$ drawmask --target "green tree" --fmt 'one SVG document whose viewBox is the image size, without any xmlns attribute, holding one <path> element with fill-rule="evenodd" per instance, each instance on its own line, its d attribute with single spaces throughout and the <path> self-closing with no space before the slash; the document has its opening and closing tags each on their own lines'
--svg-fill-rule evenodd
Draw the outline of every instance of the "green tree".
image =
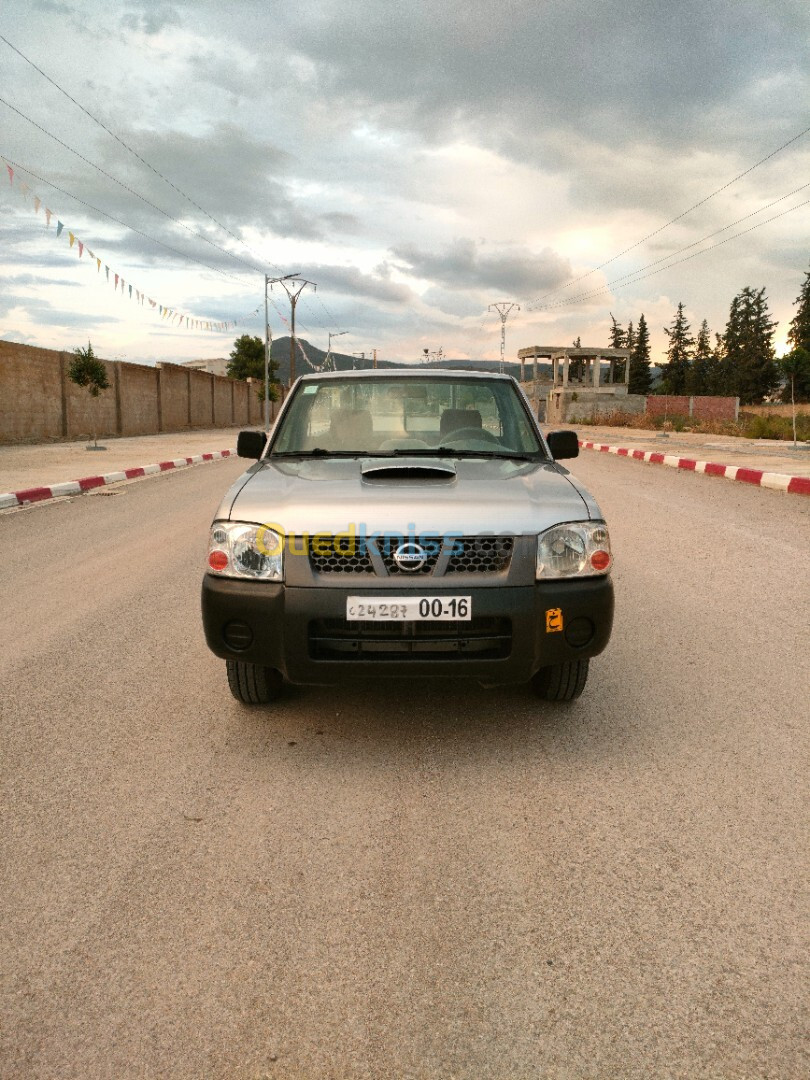
<svg viewBox="0 0 810 1080">
<path fill-rule="evenodd" d="M 722 334 L 715 332 L 715 343 L 712 353 L 711 379 L 709 383 L 709 393 L 713 395 L 724 396 L 730 395 L 730 377 L 726 358 L 724 338 Z"/>
<path fill-rule="evenodd" d="M 690 375 L 691 359 L 691 351 L 695 343 L 690 334 L 690 325 L 685 316 L 683 303 L 679 303 L 670 328 L 663 328 L 669 340 L 666 367 L 662 377 L 666 393 L 680 396 L 686 392 Z"/>
<path fill-rule="evenodd" d="M 74 356 L 68 368 L 68 378 L 78 386 L 87 387 L 88 391 L 92 398 L 97 399 L 100 393 L 110 387 L 105 364 L 95 356 L 91 342 L 89 340 L 87 348 L 79 347 L 73 350 Z M 97 439 L 97 431 L 98 419 L 96 406 L 93 410 L 94 419 L 93 448 L 98 448 Z"/>
<path fill-rule="evenodd" d="M 610 348 L 625 348 L 626 336 L 624 330 L 611 313 Z"/>
<path fill-rule="evenodd" d="M 792 390 L 794 400 L 801 402 L 810 401 L 810 325 L 810 271 L 807 271 L 799 296 L 796 298 L 797 308 L 796 313 L 790 324 L 788 340 L 793 346 L 792 351 L 779 362 L 780 368 L 788 380 L 782 395 L 783 401 L 790 402 Z"/>
<path fill-rule="evenodd" d="M 805 273 L 805 279 L 799 295 L 796 299 L 797 307 L 796 313 L 790 324 L 788 335 L 788 341 L 796 348 L 800 348 L 810 352 L 810 269 Z"/>
<path fill-rule="evenodd" d="M 810 402 L 810 350 L 798 346 L 777 361 L 778 368 L 787 381 L 782 393 L 782 400 L 787 403 L 796 402 Z"/>
<path fill-rule="evenodd" d="M 264 401 L 265 344 L 259 336 L 242 335 L 235 341 L 226 370 L 228 377 L 239 380 L 251 378 L 259 381 L 257 396 Z M 278 399 L 278 385 L 276 377 L 278 366 L 271 356 L 269 368 L 269 398 L 272 402 Z"/>
<path fill-rule="evenodd" d="M 649 330 L 643 312 L 639 318 L 637 327 L 635 331 L 630 360 L 629 379 L 629 393 L 648 395 L 651 389 L 651 370 Z"/>
<path fill-rule="evenodd" d="M 725 359 L 724 363 L 728 392 L 739 397 L 742 405 L 759 403 L 779 385 L 780 380 L 775 358 L 773 339 L 776 322 L 771 319 L 764 287 L 756 290 L 747 285 L 732 301 L 729 318 L 724 336 Z"/>
<path fill-rule="evenodd" d="M 710 395 L 715 393 L 718 380 L 717 363 L 710 339 L 710 333 L 707 321 L 703 319 L 696 341 L 687 383 L 687 390 L 690 395 Z"/>
</svg>

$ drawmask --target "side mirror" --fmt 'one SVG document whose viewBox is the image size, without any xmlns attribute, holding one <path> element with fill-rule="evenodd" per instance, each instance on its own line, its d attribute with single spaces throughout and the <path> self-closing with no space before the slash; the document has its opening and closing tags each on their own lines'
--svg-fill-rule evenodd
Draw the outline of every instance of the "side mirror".
<svg viewBox="0 0 810 1080">
<path fill-rule="evenodd" d="M 579 451 L 579 446 L 577 433 L 573 431 L 557 431 L 550 433 L 547 437 L 547 442 L 553 458 L 555 460 L 574 458 L 578 457 Z"/>
<path fill-rule="evenodd" d="M 266 442 L 266 436 L 264 432 L 252 430 L 244 430 L 239 432 L 237 443 L 237 455 L 240 457 L 257 460 L 261 458 Z"/>
</svg>

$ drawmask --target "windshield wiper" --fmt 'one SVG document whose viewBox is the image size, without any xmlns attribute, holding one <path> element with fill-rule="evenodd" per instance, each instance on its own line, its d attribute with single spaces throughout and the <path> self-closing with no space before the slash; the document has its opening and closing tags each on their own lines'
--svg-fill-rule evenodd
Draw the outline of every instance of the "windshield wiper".
<svg viewBox="0 0 810 1080">
<path fill-rule="evenodd" d="M 442 446 L 435 448 L 398 449 L 390 452 L 398 456 L 431 456 L 465 458 L 492 458 L 508 460 L 517 460 L 529 462 L 546 461 L 545 457 L 523 452 L 511 451 L 505 448 L 499 451 L 491 450 L 474 450 L 456 449 L 450 446 Z"/>
<path fill-rule="evenodd" d="M 361 457 L 366 457 L 387 456 L 364 450 L 330 450 L 318 447 L 310 450 L 282 451 L 271 452 L 270 457 L 317 457 L 321 458 L 332 457 L 346 457 L 350 458 Z"/>
</svg>

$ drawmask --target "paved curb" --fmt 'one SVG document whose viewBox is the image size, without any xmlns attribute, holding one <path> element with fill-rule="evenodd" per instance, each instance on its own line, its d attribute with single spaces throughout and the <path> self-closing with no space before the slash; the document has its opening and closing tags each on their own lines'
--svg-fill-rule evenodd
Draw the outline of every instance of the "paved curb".
<svg viewBox="0 0 810 1080">
<path fill-rule="evenodd" d="M 695 460 L 653 451 L 636 450 L 591 442 L 579 441 L 580 448 L 605 452 L 632 459 L 726 478 L 790 493 L 810 495 L 810 477 L 803 477 Z"/>
<path fill-rule="evenodd" d="M 78 495 L 95 488 L 120 482 L 124 480 L 155 474 L 228 457 L 236 453 L 233 448 L 220 451 L 170 460 L 144 466 L 47 486 L 36 487 L 0 495 L 0 509 L 7 509 L 64 496 Z"/>
</svg>

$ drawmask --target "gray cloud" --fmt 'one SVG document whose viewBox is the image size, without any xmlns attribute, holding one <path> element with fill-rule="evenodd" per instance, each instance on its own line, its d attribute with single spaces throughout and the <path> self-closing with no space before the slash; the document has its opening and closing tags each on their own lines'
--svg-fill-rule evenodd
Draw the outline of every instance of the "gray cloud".
<svg viewBox="0 0 810 1080">
<path fill-rule="evenodd" d="M 125 12 L 121 17 L 121 24 L 126 30 L 139 32 L 148 35 L 156 35 L 166 28 L 179 25 L 181 20 L 178 12 L 172 5 L 165 3 L 157 3 L 153 0 L 141 0 L 137 2 L 130 0 L 129 4 L 130 10 Z"/>
<path fill-rule="evenodd" d="M 375 0 L 359 0 L 351 5 L 320 3 L 317 17 L 304 20 L 295 38 L 296 49 L 316 64 L 322 89 L 346 108 L 369 107 L 374 120 L 410 125 L 435 139 L 452 131 L 493 129 L 495 141 L 509 133 L 568 127 L 602 141 L 631 136 L 667 141 L 693 134 L 708 110 L 721 106 L 776 71 L 804 72 L 810 13 L 799 1 L 761 3 L 756 0 L 719 0 L 711 5 L 691 0 L 674 5 L 656 0 L 632 0 L 621 7 L 584 0 L 513 0 L 495 14 L 488 0 L 472 0 L 461 9 L 420 0 L 404 6 L 382 6 Z"/>
<path fill-rule="evenodd" d="M 431 279 L 451 289 L 483 288 L 500 289 L 520 297 L 562 284 L 571 274 L 571 267 L 567 260 L 547 249 L 538 255 L 522 250 L 509 249 L 491 251 L 469 239 L 458 239 L 439 254 L 422 251 L 414 245 L 402 245 L 391 253 L 404 264 L 403 269 L 414 276 Z"/>
<path fill-rule="evenodd" d="M 366 274 L 352 266 L 336 266 L 323 264 L 309 267 L 306 274 L 320 286 L 332 291 L 349 295 L 366 297 L 387 303 L 406 303 L 414 298 L 414 294 L 406 285 L 388 280 L 384 277 Z"/>
</svg>

